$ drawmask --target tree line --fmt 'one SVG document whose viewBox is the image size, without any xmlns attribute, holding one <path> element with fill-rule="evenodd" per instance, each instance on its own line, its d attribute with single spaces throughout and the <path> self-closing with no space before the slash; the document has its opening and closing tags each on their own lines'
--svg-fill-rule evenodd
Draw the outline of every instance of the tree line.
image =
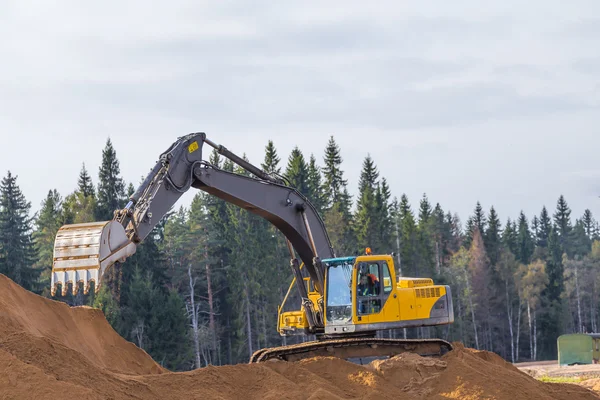
<svg viewBox="0 0 600 400">
<path fill-rule="evenodd" d="M 168 212 L 130 259 L 107 270 L 101 291 L 50 296 L 50 276 L 54 238 L 60 225 L 112 219 L 114 210 L 124 207 L 135 186 L 122 178 L 115 148 L 109 138 L 102 152 L 102 162 L 95 182 L 83 163 L 72 192 L 63 197 L 56 189 L 49 189 L 39 211 L 31 216 L 31 206 L 18 186 L 17 177 L 9 171 L 0 184 L 0 272 L 32 292 L 73 305 L 87 305 L 102 309 L 115 331 L 145 350 L 158 362 L 172 370 L 187 370 L 204 366 L 246 362 L 254 350 L 291 343 L 308 338 L 283 338 L 276 332 L 278 307 L 284 298 L 292 278 L 285 238 L 265 220 L 199 190 L 189 207 L 180 206 Z M 396 197 L 369 154 L 364 158 L 356 197 L 350 196 L 340 147 L 331 135 L 319 164 L 314 153 L 307 158 L 298 146 L 282 161 L 272 140 L 267 142 L 261 168 L 268 173 L 281 175 L 312 202 L 323 218 L 337 255 L 359 255 L 369 246 L 374 253 L 394 253 L 396 268 L 402 276 L 431 277 L 437 283 L 452 286 L 455 324 L 440 327 L 403 329 L 382 333 L 386 337 L 425 338 L 436 337 L 495 352 L 510 361 L 556 359 L 556 337 L 567 332 L 598 332 L 600 228 L 589 209 L 576 219 L 562 194 L 551 211 L 543 206 L 539 214 L 528 217 L 523 213 L 502 223 L 493 205 L 487 212 L 478 201 L 464 225 L 457 214 L 432 203 L 425 193 L 413 207 L 405 194 Z M 224 170 L 249 176 L 248 172 L 213 151 L 208 161 Z"/>
</svg>

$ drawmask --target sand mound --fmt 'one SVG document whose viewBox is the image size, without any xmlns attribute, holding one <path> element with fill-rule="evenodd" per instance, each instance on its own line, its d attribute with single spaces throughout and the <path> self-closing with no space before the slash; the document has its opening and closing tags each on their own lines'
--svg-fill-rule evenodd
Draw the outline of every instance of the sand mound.
<svg viewBox="0 0 600 400">
<path fill-rule="evenodd" d="M 42 298 L 26 291 L 0 274 L 0 398 L 15 399 L 57 398 L 66 395 L 89 399 L 187 399 L 196 398 L 219 399 L 413 399 L 596 399 L 600 398 L 588 389 L 574 385 L 546 384 L 535 380 L 492 353 L 474 351 L 455 344 L 456 350 L 439 359 L 428 359 L 409 354 L 362 366 L 331 358 L 315 358 L 293 363 L 273 361 L 257 365 L 241 365 L 205 368 L 185 373 L 174 373 L 164 370 L 143 351 L 120 337 L 108 324 L 101 312 L 86 307 L 70 308 L 65 304 Z"/>
</svg>

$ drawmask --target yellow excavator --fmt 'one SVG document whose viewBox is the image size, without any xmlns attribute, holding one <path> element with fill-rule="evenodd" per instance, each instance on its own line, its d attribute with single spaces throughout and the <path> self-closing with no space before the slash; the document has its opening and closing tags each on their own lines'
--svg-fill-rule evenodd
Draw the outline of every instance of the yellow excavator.
<svg viewBox="0 0 600 400">
<path fill-rule="evenodd" d="M 346 359 L 385 358 L 409 351 L 424 356 L 440 356 L 453 349 L 451 343 L 440 339 L 396 339 L 379 337 L 378 332 L 402 328 L 446 325 L 454 322 L 451 288 L 445 285 L 435 285 L 432 279 L 397 276 L 392 254 L 375 255 L 367 248 L 364 255 L 339 257 L 335 254 L 322 219 L 311 202 L 279 175 L 266 173 L 221 145 L 216 145 L 201 132 L 180 137 L 160 156 L 154 167 L 123 208 L 115 211 L 111 221 L 65 225 L 60 228 L 55 240 L 51 281 L 52 296 L 60 289 L 64 296 L 70 290 L 75 295 L 81 288 L 87 294 L 93 281 L 95 293 L 100 289 L 105 271 L 116 263 L 122 263 L 136 252 L 136 248 L 175 204 L 182 195 L 192 188 L 199 189 L 266 219 L 284 235 L 290 255 L 293 280 L 279 310 L 277 329 L 281 336 L 313 335 L 315 340 L 292 345 L 260 349 L 251 356 L 249 363 L 263 362 L 272 359 L 293 361 L 316 356 L 333 356 Z M 203 145 L 212 146 L 220 154 L 249 172 L 248 176 L 226 171 L 202 159 Z M 283 308 L 294 286 L 302 302 L 300 310 L 283 312 Z"/>
</svg>

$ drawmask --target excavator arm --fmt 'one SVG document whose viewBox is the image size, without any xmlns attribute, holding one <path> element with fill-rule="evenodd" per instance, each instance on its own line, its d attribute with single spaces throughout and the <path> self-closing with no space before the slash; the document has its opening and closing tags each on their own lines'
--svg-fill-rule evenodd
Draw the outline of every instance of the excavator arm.
<svg viewBox="0 0 600 400">
<path fill-rule="evenodd" d="M 282 232 L 287 241 L 291 259 L 291 265 L 312 331 L 323 327 L 322 310 L 315 310 L 304 285 L 296 252 L 322 297 L 324 288 L 324 273 L 320 259 L 336 257 L 323 222 L 313 205 L 297 190 L 287 185 L 282 178 L 268 174 L 221 146 L 207 139 L 205 133 L 194 133 L 177 139 L 159 158 L 155 165 L 123 209 L 115 211 L 113 221 L 66 225 L 58 231 L 55 242 L 52 276 L 52 295 L 61 285 L 63 296 L 67 293 L 68 285 L 72 283 L 72 293 L 76 293 L 81 282 L 86 293 L 92 280 L 98 292 L 105 271 L 117 262 L 123 262 L 134 253 L 137 247 L 176 203 L 182 195 L 192 188 L 201 190 L 264 218 Z M 225 171 L 203 160 L 202 154 L 205 143 L 252 174 L 247 176 Z"/>
</svg>

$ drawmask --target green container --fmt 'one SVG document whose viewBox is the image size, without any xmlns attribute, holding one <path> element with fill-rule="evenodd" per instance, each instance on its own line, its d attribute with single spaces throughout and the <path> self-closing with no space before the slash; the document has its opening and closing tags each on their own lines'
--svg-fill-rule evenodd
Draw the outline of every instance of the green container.
<svg viewBox="0 0 600 400">
<path fill-rule="evenodd" d="M 557 341 L 558 349 L 558 362 L 560 366 L 565 366 L 577 364 L 593 364 L 593 340 L 591 336 L 584 334 L 567 334 L 559 337 Z"/>
</svg>

